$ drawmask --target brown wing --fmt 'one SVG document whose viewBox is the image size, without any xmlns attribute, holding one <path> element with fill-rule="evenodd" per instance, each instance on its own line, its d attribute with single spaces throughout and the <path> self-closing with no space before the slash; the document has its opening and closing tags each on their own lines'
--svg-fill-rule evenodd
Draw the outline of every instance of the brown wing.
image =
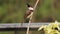
<svg viewBox="0 0 60 34">
<path fill-rule="evenodd" d="M 27 12 L 26 12 L 24 16 L 24 18 L 28 18 L 26 17 L 29 16 L 31 13 L 31 11 Z"/>
</svg>

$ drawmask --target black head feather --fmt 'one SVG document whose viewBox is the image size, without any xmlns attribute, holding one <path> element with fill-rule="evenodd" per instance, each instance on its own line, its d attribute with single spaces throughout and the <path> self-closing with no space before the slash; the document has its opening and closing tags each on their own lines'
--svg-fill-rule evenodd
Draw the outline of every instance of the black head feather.
<svg viewBox="0 0 60 34">
<path fill-rule="evenodd" d="M 27 6 L 27 7 L 31 7 L 28 3 Z"/>
</svg>

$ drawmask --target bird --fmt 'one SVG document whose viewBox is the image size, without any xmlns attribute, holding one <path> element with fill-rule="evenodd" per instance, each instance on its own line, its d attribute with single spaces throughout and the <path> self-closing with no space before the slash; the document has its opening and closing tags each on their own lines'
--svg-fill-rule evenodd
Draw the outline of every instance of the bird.
<svg viewBox="0 0 60 34">
<path fill-rule="evenodd" d="M 27 10 L 24 16 L 24 19 L 28 21 L 29 21 L 30 18 L 32 14 L 34 9 L 31 5 L 27 4 L 28 10 L 28 12 Z"/>
<path fill-rule="evenodd" d="M 28 10 L 33 11 L 34 10 L 32 6 L 28 4 L 27 3 Z"/>
</svg>

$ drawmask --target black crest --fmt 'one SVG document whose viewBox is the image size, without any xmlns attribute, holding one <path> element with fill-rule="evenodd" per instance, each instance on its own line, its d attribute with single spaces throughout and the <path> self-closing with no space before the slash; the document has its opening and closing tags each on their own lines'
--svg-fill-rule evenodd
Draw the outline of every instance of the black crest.
<svg viewBox="0 0 60 34">
<path fill-rule="evenodd" d="M 27 4 L 27 7 L 31 7 L 30 4 Z"/>
</svg>

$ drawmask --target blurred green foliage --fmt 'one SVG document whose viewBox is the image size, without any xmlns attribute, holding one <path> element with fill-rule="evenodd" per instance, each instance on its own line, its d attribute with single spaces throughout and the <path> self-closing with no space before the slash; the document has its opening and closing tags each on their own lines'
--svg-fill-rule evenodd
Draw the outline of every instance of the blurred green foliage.
<svg viewBox="0 0 60 34">
<path fill-rule="evenodd" d="M 0 0 L 0 23 L 14 23 L 23 22 L 24 20 L 24 15 L 27 10 L 26 2 L 27 3 L 28 3 L 30 4 L 34 7 L 36 0 Z M 59 16 L 60 12 L 60 4 L 58 3 L 57 3 L 58 1 L 55 2 L 59 5 L 57 5 L 57 8 L 52 7 L 54 2 L 54 0 L 40 0 L 34 13 L 32 21 L 33 20 L 34 21 L 38 21 L 43 18 L 49 16 L 54 16 L 59 22 L 60 20 L 60 14 Z"/>
<path fill-rule="evenodd" d="M 60 9 L 60 3 L 59 3 L 60 1 L 57 0 L 42 0 L 42 1 L 40 1 L 36 9 L 36 11 L 34 12 L 33 21 L 35 21 L 35 22 L 40 22 L 40 20 L 45 17 L 52 16 L 57 20 L 60 21 L 60 15 L 59 14 L 60 14 L 60 10 L 59 9 Z M 54 5 L 55 2 L 55 5 Z M 54 6 L 56 6 L 54 7 Z M 55 8 L 56 7 L 56 8 Z"/>
<path fill-rule="evenodd" d="M 24 21 L 24 15 L 27 10 L 27 6 L 26 6 L 26 3 L 28 3 L 31 4 L 33 6 L 35 5 L 36 0 L 0 0 L 0 23 L 18 23 L 18 22 L 23 22 Z M 54 16 L 58 21 L 60 21 L 60 3 L 57 3 L 58 5 L 57 8 L 53 8 L 54 6 L 53 6 L 54 1 L 53 0 L 40 0 L 34 13 L 34 15 L 33 15 L 33 21 L 39 21 L 41 19 L 45 17 L 51 15 L 51 16 Z M 0 34 L 9 34 L 10 33 L 10 34 L 14 34 L 14 32 L 11 31 L 7 32 L 7 31 L 5 31 L 3 32 L 3 31 L 2 32 L 0 31 Z M 22 34 L 25 34 L 26 33 L 26 31 L 19 31 L 19 33 L 18 34 L 22 33 Z M 37 33 L 40 34 L 40 32 L 36 31 L 31 32 L 33 34 L 34 33 L 34 34 L 37 34 Z M 52 10 L 52 9 L 54 9 Z M 58 1 L 57 1 L 58 2 Z M 52 7 L 53 6 L 53 7 Z M 35 33 L 36 32 L 36 33 Z"/>
<path fill-rule="evenodd" d="M 0 31 L 0 34 L 14 34 L 14 31 Z"/>
<path fill-rule="evenodd" d="M 0 23 L 14 23 L 23 22 L 24 17 L 23 19 L 23 17 L 26 10 L 26 5 L 24 0 L 0 0 Z"/>
</svg>

